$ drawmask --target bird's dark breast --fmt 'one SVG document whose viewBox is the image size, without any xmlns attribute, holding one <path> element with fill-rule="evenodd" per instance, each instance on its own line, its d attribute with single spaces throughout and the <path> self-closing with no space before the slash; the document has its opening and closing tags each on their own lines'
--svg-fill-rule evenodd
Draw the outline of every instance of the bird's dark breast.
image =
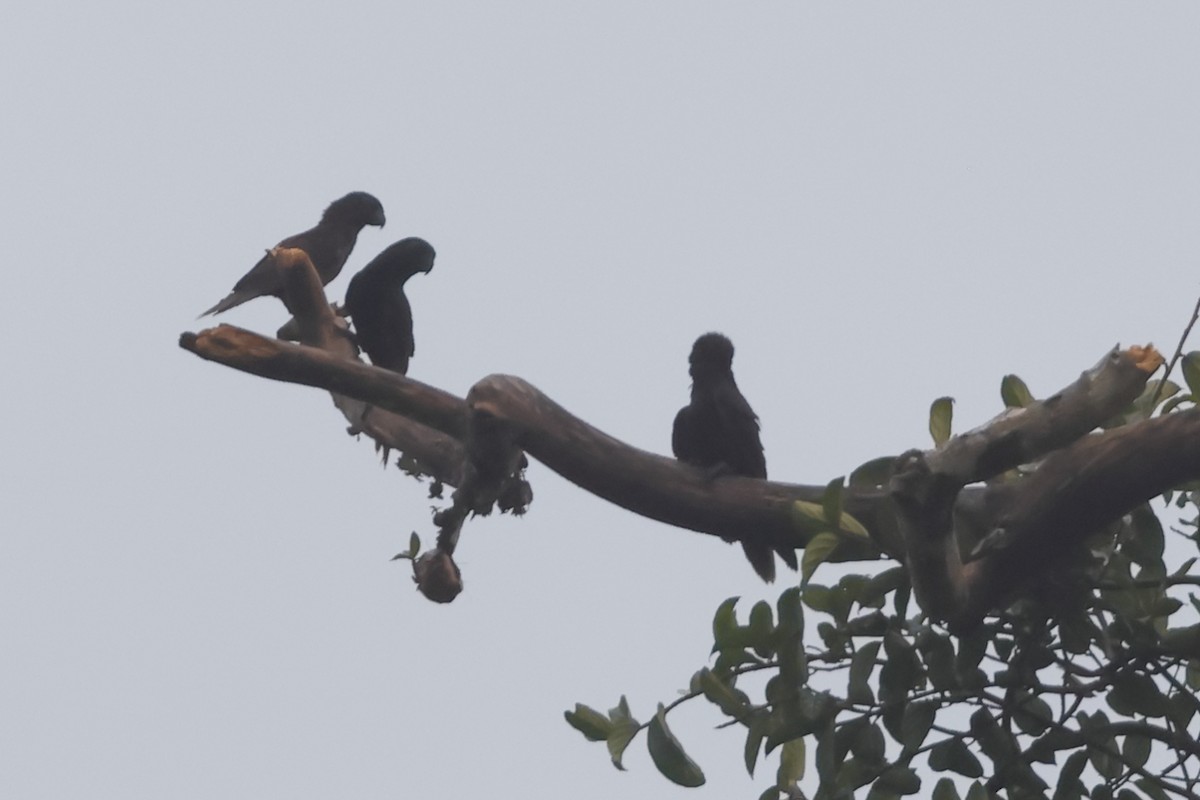
<svg viewBox="0 0 1200 800">
<path fill-rule="evenodd" d="M 352 279 L 346 298 L 346 306 L 354 324 L 355 334 L 361 347 L 374 365 L 405 374 L 413 351 L 412 322 L 411 309 L 401 286 L 389 287 L 377 272 L 362 271 Z"/>
<path fill-rule="evenodd" d="M 712 466 L 723 461 L 719 434 L 717 416 L 694 403 L 681 409 L 677 414 L 673 434 L 673 451 L 678 459 L 695 466 L 704 467 Z"/>
</svg>

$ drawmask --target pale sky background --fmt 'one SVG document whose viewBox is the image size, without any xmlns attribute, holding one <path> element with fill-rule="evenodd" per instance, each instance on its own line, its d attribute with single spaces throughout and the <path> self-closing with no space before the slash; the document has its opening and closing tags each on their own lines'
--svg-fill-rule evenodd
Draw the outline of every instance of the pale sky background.
<svg viewBox="0 0 1200 800">
<path fill-rule="evenodd" d="M 706 663 L 712 612 L 726 596 L 775 597 L 789 582 L 763 588 L 735 546 L 631 516 L 533 465 L 534 502 L 527 517 L 472 521 L 458 552 L 467 589 L 450 607 L 430 604 L 414 592 L 407 566 L 387 560 L 431 524 L 423 487 L 380 467 L 368 441 L 352 441 L 325 393 L 250 377 L 194 358 L 176 339 L 278 239 L 313 225 L 329 201 L 351 190 L 369 190 L 385 204 L 388 227 L 367 230 L 329 296 L 341 300 L 349 276 L 392 240 L 421 234 L 439 250 L 435 271 L 410 283 L 418 343 L 411 376 L 458 393 L 492 371 L 522 375 L 580 416 L 636 446 L 667 453 L 672 415 L 688 399 L 687 352 L 698 333 L 719 329 L 736 342 L 735 375 L 760 416 L 772 478 L 822 484 L 874 456 L 926 444 L 929 401 L 953 394 L 960 431 L 998 412 L 1000 377 L 1016 371 L 1042 396 L 1071 381 L 1115 344 L 1153 342 L 1170 352 L 1200 290 L 1200 6 L 1192 3 L 622 3 L 203 3 L 10 4 L 0 11 L 0 212 L 6 282 L 0 581 L 0 797 L 45 798 L 755 797 L 774 780 L 774 757 L 746 777 L 739 730 L 713 731 L 720 714 L 700 702 L 670 719 L 710 782 L 691 793 L 660 778 L 639 739 L 620 774 L 561 719 L 576 700 L 608 709 L 624 691 L 643 720 Z M 280 303 L 262 298 L 220 320 L 271 333 L 284 317 Z"/>
</svg>

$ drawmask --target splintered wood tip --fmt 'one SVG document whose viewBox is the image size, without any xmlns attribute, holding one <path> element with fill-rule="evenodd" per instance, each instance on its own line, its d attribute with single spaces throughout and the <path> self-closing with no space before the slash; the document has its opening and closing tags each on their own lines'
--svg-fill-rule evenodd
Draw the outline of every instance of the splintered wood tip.
<svg viewBox="0 0 1200 800">
<path fill-rule="evenodd" d="M 308 261 L 309 257 L 302 249 L 296 248 L 284 248 L 276 247 L 267 251 L 279 267 L 287 269 L 298 265 L 304 261 Z"/>
<path fill-rule="evenodd" d="M 1164 357 L 1155 349 L 1153 345 L 1149 343 L 1143 347 L 1134 345 L 1128 348 L 1127 352 L 1134 362 L 1137 368 L 1149 374 L 1157 370 L 1165 361 Z"/>
</svg>

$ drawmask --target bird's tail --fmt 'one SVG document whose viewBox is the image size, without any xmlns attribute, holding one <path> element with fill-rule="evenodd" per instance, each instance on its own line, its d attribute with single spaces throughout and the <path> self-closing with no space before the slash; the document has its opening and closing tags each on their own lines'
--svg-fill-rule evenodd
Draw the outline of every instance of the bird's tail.
<svg viewBox="0 0 1200 800">
<path fill-rule="evenodd" d="M 234 290 L 216 304 L 199 315 L 197 319 L 207 316 L 221 313 L 239 305 L 258 295 L 251 293 L 241 292 Z"/>
<path fill-rule="evenodd" d="M 767 583 L 772 583 L 775 578 L 775 571 L 774 554 L 770 546 L 764 542 L 742 539 L 741 544 L 746 557 L 757 574 Z"/>
<path fill-rule="evenodd" d="M 767 583 L 772 583 L 776 575 L 776 569 L 774 559 L 776 552 L 793 571 L 798 570 L 798 563 L 795 550 L 781 545 L 775 546 L 774 551 L 769 543 L 756 539 L 742 539 L 741 544 L 746 557 L 757 574 Z"/>
</svg>

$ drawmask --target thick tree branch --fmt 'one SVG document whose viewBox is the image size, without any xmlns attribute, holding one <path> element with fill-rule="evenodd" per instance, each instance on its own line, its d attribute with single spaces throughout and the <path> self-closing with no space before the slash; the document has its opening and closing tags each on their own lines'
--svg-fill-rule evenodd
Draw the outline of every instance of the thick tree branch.
<svg viewBox="0 0 1200 800">
<path fill-rule="evenodd" d="M 468 407 L 511 426 L 512 443 L 584 489 L 643 516 L 712 535 L 735 536 L 748 528 L 795 547 L 803 547 L 808 538 L 796 521 L 792 507 L 795 500 L 819 502 L 825 487 L 776 483 L 732 476 L 709 481 L 702 471 L 669 458 L 636 449 L 579 420 L 527 382 L 511 376 L 492 375 L 476 383 L 466 401 L 397 374 L 342 359 L 316 349 L 262 337 L 251 332 L 225 325 L 181 337 L 181 346 L 203 358 L 263 377 L 328 389 L 417 420 L 459 440 L 465 439 Z M 883 550 L 901 556 L 900 544 L 883 491 L 857 492 L 847 490 L 846 509 L 870 529 Z M 847 539 L 843 559 L 879 558 L 880 550 L 867 543 Z"/>
<path fill-rule="evenodd" d="M 383 369 L 371 367 L 336 353 L 268 338 L 234 326 L 222 325 L 197 333 L 182 333 L 179 346 L 201 357 L 257 376 L 327 389 L 352 425 L 352 432 L 380 433 L 387 445 L 402 450 L 416 458 L 436 478 L 452 485 L 459 485 L 465 450 L 460 439 L 466 435 L 466 402 L 450 394 Z M 360 404 L 356 407 L 348 406 L 339 398 L 348 398 Z"/>
<path fill-rule="evenodd" d="M 1088 436 L 1046 458 L 1037 470 L 1013 486 L 998 486 L 992 490 L 1004 497 L 997 505 L 1005 510 L 996 527 L 1006 544 L 991 556 L 968 564 L 963 572 L 973 585 L 970 602 L 961 608 L 960 616 L 966 623 L 976 620 L 1030 580 L 1046 573 L 1029 569 L 1030 563 L 1040 563 L 1048 568 L 1059 565 L 1090 536 L 1168 488 L 1200 476 L 1200 409 L 1190 409 Z"/>
<path fill-rule="evenodd" d="M 843 507 L 866 526 L 873 539 L 844 538 L 832 560 L 865 560 L 887 555 L 906 561 L 919 600 L 926 611 L 959 630 L 971 627 L 1015 590 L 1092 533 L 1169 486 L 1200 475 L 1200 411 L 1183 412 L 1099 434 L 1088 433 L 1127 408 L 1162 360 L 1152 347 L 1115 351 L 1059 393 L 950 440 L 942 449 L 903 455 L 888 489 L 848 488 Z M 432 599 L 451 599 L 462 587 L 452 557 L 463 521 L 471 514 L 487 513 L 498 501 L 502 508 L 522 509 L 529 499 L 528 486 L 518 479 L 525 451 L 579 487 L 643 516 L 695 531 L 735 539 L 750 530 L 774 546 L 804 548 L 813 530 L 795 514 L 795 501 L 820 502 L 826 488 L 731 477 L 715 478 L 678 461 L 634 448 L 579 420 L 527 382 L 513 376 L 491 375 L 478 382 L 463 399 L 392 372 L 363 365 L 343 321 L 329 308 L 309 260 L 299 250 L 275 253 L 296 318 L 291 326 L 303 345 L 295 345 L 226 326 L 181 336 L 181 346 L 206 359 L 263 377 L 328 389 L 353 428 L 413 457 L 432 475 L 457 488 L 451 506 L 438 513 L 438 550 L 415 565 L 418 574 L 443 575 L 442 586 L 421 586 Z M 985 540 L 985 556 L 967 564 L 958 549 L 959 536 Z M 1023 465 L 1024 477 L 963 488 Z"/>
<path fill-rule="evenodd" d="M 1078 439 L 1121 412 L 1141 394 L 1149 377 L 1162 363 L 1162 358 L 1151 346 L 1112 351 L 1072 384 L 1046 399 L 1035 402 L 1024 408 L 1009 409 L 985 425 L 954 437 L 941 448 L 928 454 L 926 458 L 931 471 L 962 486 L 987 479 L 1014 467 L 1031 462 Z"/>
<path fill-rule="evenodd" d="M 910 576 L 922 609 L 956 628 L 969 628 L 1001 599 L 998 591 L 1032 572 L 1027 565 L 1039 563 L 1038 552 L 1070 547 L 1084 535 L 1148 498 L 1102 504 L 1112 514 L 1097 521 L 1091 511 L 1098 505 L 1085 496 L 1056 496 L 1062 482 L 1051 477 L 1056 469 L 1079 472 L 1093 455 L 1079 449 L 1082 442 L 1095 441 L 1095 436 L 1070 444 L 1123 410 L 1140 395 L 1151 373 L 1163 362 L 1153 348 L 1134 347 L 1124 351 L 1114 350 L 1074 383 L 1049 398 L 1005 413 L 986 425 L 953 438 L 941 448 L 930 452 L 911 451 L 900 458 L 890 486 L 905 544 Z M 1020 525 L 1008 520 L 1016 508 L 1027 508 L 1032 515 L 1047 502 L 1064 519 L 1087 521 L 1091 526 L 1081 533 L 1048 532 L 1043 524 L 1035 530 L 1046 539 L 1028 543 L 1035 527 L 1027 520 Z M 960 527 L 970 519 L 978 526 L 981 515 L 991 549 L 1010 553 L 1007 558 L 967 563 L 959 551 Z M 985 488 L 981 497 L 962 497 L 965 483 L 986 479 L 1036 459 L 1050 451 L 1056 451 L 1030 476 L 1016 483 L 999 483 Z M 1009 563 L 1008 558 L 1024 559 L 1024 569 Z M 1126 493 L 1116 492 L 1108 498 L 1126 497 Z"/>
</svg>

